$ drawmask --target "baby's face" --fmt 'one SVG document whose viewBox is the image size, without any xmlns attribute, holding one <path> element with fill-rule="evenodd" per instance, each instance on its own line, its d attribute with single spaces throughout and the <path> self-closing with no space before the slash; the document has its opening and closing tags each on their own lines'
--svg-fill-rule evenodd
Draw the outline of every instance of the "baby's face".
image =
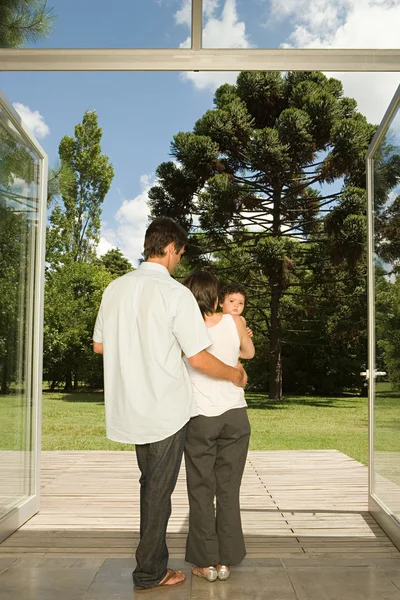
<svg viewBox="0 0 400 600">
<path fill-rule="evenodd" d="M 220 305 L 222 309 L 224 314 L 240 315 L 243 311 L 245 303 L 245 297 L 240 293 L 233 293 L 226 296 L 224 300 Z"/>
</svg>

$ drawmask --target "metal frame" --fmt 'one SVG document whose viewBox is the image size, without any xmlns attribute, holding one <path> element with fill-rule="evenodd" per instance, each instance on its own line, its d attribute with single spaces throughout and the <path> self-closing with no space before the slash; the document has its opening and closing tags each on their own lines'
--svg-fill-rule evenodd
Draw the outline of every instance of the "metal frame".
<svg viewBox="0 0 400 600">
<path fill-rule="evenodd" d="M 20 505 L 16 507 L 0 521 L 0 542 L 8 536 L 39 511 L 40 503 L 40 479 L 41 475 L 40 462 L 41 440 L 41 410 L 42 388 L 43 320 L 44 290 L 45 239 L 46 227 L 46 209 L 48 162 L 48 158 L 43 149 L 22 121 L 21 118 L 0 90 L 0 104 L 20 134 L 25 140 L 29 146 L 33 148 L 40 158 L 40 176 L 38 222 L 38 229 L 34 253 L 34 275 L 35 279 L 34 296 L 34 307 L 32 329 L 32 367 L 30 372 L 31 394 L 32 399 L 31 412 L 31 438 L 30 455 L 32 462 L 33 485 L 30 490 L 30 494 Z"/>
<path fill-rule="evenodd" d="M 192 15 L 191 48 L 139 49 L 96 48 L 82 49 L 0 49 L 0 71 L 231 71 L 254 70 L 322 70 L 328 72 L 363 71 L 400 71 L 400 49 L 267 49 L 253 48 L 245 49 L 203 48 L 202 42 L 203 8 L 203 0 L 192 0 Z"/>
<path fill-rule="evenodd" d="M 368 483 L 369 493 L 369 511 L 375 519 L 384 529 L 393 542 L 400 548 L 400 528 L 398 523 L 390 513 L 387 508 L 374 493 L 374 475 L 375 471 L 374 448 L 374 419 L 375 397 L 375 380 L 377 374 L 375 360 L 375 279 L 374 254 L 374 155 L 385 135 L 400 105 L 400 84 L 395 94 L 368 149 L 366 158 L 367 164 L 367 209 L 368 231 L 368 362 L 369 398 L 369 479 Z"/>
</svg>

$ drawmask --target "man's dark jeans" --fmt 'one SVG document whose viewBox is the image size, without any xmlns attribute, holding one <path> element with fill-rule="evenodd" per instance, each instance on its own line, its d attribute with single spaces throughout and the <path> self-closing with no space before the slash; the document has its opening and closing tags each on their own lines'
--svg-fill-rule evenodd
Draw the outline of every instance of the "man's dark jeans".
<svg viewBox="0 0 400 600">
<path fill-rule="evenodd" d="M 133 574 L 133 580 L 136 587 L 141 588 L 153 588 L 166 576 L 169 553 L 166 543 L 166 530 L 171 511 L 171 496 L 176 484 L 182 459 L 187 427 L 186 425 L 175 434 L 161 441 L 136 446 L 136 452 L 138 465 L 141 472 L 140 483 L 140 541 L 136 553 L 137 566 Z"/>
</svg>

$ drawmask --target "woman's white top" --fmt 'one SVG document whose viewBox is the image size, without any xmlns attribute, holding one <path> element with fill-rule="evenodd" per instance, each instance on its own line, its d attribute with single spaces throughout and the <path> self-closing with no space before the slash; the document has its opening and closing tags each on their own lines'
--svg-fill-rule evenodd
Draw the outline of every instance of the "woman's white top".
<svg viewBox="0 0 400 600">
<path fill-rule="evenodd" d="M 193 387 L 194 398 L 197 409 L 197 414 L 209 417 L 220 415 L 229 410 L 247 406 L 244 396 L 244 390 L 227 381 L 215 379 L 205 375 L 194 369 L 184 357 Z M 240 350 L 240 340 L 235 322 L 231 315 L 225 313 L 219 323 L 207 329 L 212 341 L 212 345 L 208 347 L 207 351 L 229 366 L 235 367 L 238 362 Z"/>
</svg>

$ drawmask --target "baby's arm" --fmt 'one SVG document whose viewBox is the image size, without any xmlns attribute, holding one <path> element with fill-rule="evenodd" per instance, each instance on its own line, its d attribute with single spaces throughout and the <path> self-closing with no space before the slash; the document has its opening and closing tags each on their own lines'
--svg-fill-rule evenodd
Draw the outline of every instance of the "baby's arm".
<svg viewBox="0 0 400 600">
<path fill-rule="evenodd" d="M 246 326 L 246 321 L 244 317 L 240 316 L 240 318 L 243 322 L 246 328 L 247 335 L 251 338 L 253 337 L 253 333 L 251 329 Z"/>
<path fill-rule="evenodd" d="M 249 359 L 253 358 L 255 353 L 254 345 L 246 330 L 246 323 L 243 317 L 233 316 L 238 332 L 240 340 L 240 358 Z"/>
</svg>

